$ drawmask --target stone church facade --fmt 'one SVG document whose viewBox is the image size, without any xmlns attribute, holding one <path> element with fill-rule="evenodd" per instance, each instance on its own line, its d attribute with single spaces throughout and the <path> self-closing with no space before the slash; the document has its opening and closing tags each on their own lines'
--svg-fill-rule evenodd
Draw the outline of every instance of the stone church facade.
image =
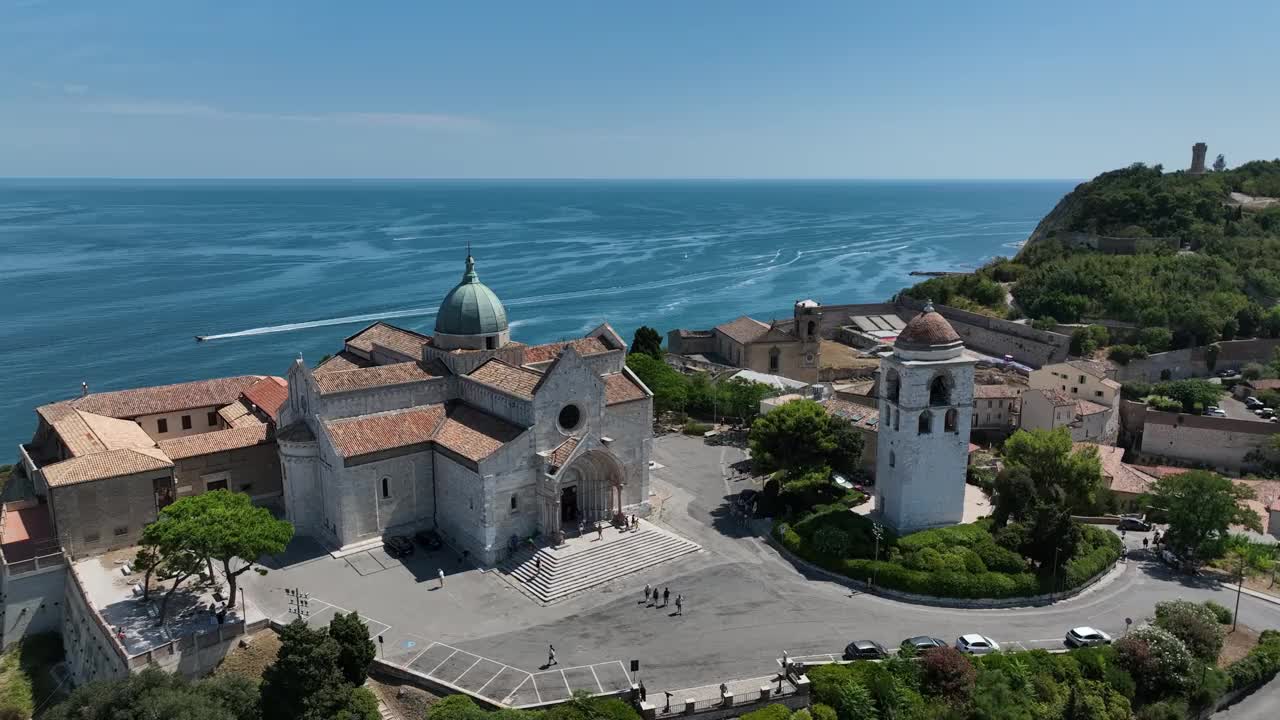
<svg viewBox="0 0 1280 720">
<path fill-rule="evenodd" d="M 334 550 L 351 551 L 379 544 L 384 535 L 432 528 L 478 563 L 491 564 L 503 559 L 513 538 L 554 538 L 561 532 L 647 510 L 652 429 L 652 393 L 625 366 L 626 343 L 605 323 L 578 340 L 530 346 L 511 340 L 505 310 L 495 294 L 479 280 L 469 255 L 463 280 L 443 300 L 432 337 L 379 322 L 346 339 L 342 351 L 311 369 L 299 358 L 288 372 L 288 398 L 280 411 L 278 439 L 286 514 L 299 533 L 311 535 Z"/>
</svg>

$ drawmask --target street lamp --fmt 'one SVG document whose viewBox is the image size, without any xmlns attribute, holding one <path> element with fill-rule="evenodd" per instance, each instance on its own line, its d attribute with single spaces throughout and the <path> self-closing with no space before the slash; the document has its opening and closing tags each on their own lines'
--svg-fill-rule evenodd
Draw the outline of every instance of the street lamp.
<svg viewBox="0 0 1280 720">
<path fill-rule="evenodd" d="M 1051 588 L 1050 599 L 1053 603 L 1056 599 L 1056 575 L 1058 567 L 1058 561 L 1060 549 L 1060 546 L 1055 545 L 1055 551 L 1052 565 Z"/>
<path fill-rule="evenodd" d="M 873 522 L 872 533 L 875 539 L 875 548 L 873 558 L 873 572 L 872 585 L 874 588 L 878 573 L 878 550 L 880 542 L 883 536 L 883 526 L 878 522 Z"/>
<path fill-rule="evenodd" d="M 1233 617 L 1232 632 L 1234 633 L 1237 627 L 1239 610 L 1244 575 L 1245 561 L 1245 556 L 1241 554 L 1239 560 L 1239 565 L 1237 591 L 1237 597 Z"/>
</svg>

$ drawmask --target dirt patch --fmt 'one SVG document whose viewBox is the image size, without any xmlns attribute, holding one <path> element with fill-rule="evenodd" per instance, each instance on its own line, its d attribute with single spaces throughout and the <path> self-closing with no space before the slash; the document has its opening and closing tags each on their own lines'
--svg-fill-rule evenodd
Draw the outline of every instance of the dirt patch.
<svg viewBox="0 0 1280 720">
<path fill-rule="evenodd" d="M 275 661 L 281 644 L 278 634 L 269 628 L 244 637 L 239 645 L 230 652 L 215 670 L 215 674 L 236 674 L 254 680 L 260 680 L 265 669 Z"/>
<path fill-rule="evenodd" d="M 1250 650 L 1258 644 L 1259 633 L 1251 628 L 1240 624 L 1234 632 L 1228 630 L 1223 648 L 1219 655 L 1217 662 L 1218 667 L 1224 668 L 1247 655 Z"/>
<path fill-rule="evenodd" d="M 402 720 L 417 720 L 425 718 L 428 710 L 441 696 L 389 677 L 378 679 L 370 677 L 366 684 L 379 697 L 384 705 Z"/>
<path fill-rule="evenodd" d="M 867 356 L 856 349 L 842 343 L 822 339 L 820 343 L 820 361 L 823 368 L 861 369 L 872 370 L 879 368 L 879 359 Z"/>
</svg>

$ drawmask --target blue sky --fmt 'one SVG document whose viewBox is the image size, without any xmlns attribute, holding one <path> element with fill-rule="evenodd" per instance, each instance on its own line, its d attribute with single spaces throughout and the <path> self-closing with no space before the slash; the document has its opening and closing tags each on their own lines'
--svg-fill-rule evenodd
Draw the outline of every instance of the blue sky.
<svg viewBox="0 0 1280 720">
<path fill-rule="evenodd" d="M 211 177 L 746 177 L 1079 178 L 1138 160 L 1182 167 L 1199 139 L 1233 163 L 1280 155 L 1280 95 L 1273 86 L 1280 66 L 1280 1 L 1140 2 L 857 2 L 649 0 L 642 2 L 309 2 L 0 0 L 0 176 Z"/>
</svg>

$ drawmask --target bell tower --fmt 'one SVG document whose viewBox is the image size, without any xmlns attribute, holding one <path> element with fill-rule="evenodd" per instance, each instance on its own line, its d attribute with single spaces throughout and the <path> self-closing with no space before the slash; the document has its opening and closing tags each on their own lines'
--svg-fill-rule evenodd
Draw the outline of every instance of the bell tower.
<svg viewBox="0 0 1280 720">
<path fill-rule="evenodd" d="M 816 370 L 820 363 L 821 330 L 823 313 L 821 305 L 817 301 L 810 299 L 796 301 L 793 308 L 794 328 L 794 334 L 801 341 L 800 358 L 800 367 L 815 369 L 814 379 L 816 380 Z"/>
</svg>

